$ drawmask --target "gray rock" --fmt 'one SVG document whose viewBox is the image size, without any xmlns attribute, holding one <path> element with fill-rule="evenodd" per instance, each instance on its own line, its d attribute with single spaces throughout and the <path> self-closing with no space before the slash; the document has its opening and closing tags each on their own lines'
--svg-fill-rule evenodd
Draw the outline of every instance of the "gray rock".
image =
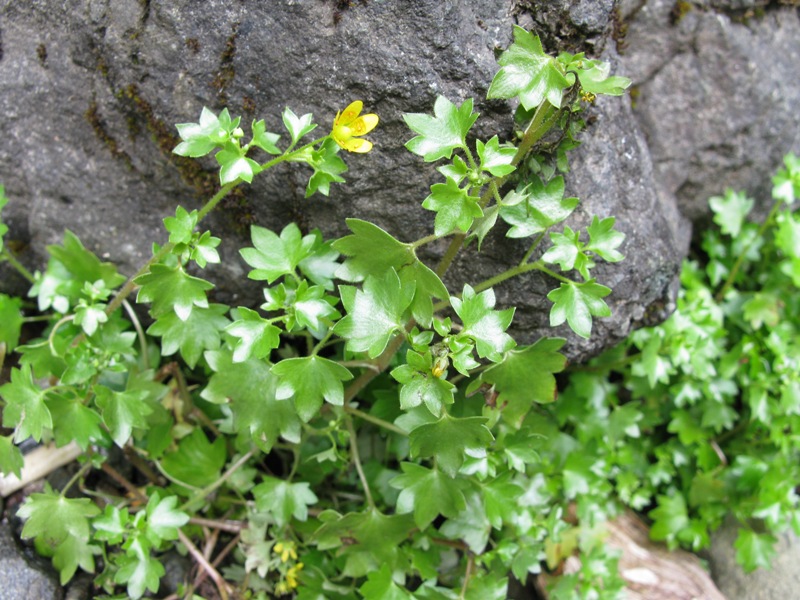
<svg viewBox="0 0 800 600">
<path fill-rule="evenodd" d="M 1 521 L 0 529 L 0 600 L 59 600 L 63 597 L 63 593 L 56 577 L 46 564 L 30 561 L 19 547 L 9 525 L 6 521 Z"/>
<path fill-rule="evenodd" d="M 761 568 L 747 575 L 736 562 L 734 544 L 738 534 L 739 525 L 733 517 L 728 517 L 720 529 L 712 535 L 712 544 L 707 553 L 712 576 L 723 594 L 731 600 L 784 600 L 797 597 L 797 591 L 800 587 L 800 571 L 797 567 L 800 561 L 800 538 L 790 532 L 779 535 L 776 547 L 777 554 L 772 560 L 772 568 L 768 570 Z"/>
<path fill-rule="evenodd" d="M 755 6 L 750 2 L 713 2 L 706 9 L 693 4 L 681 17 L 672 12 L 676 3 L 671 0 L 650 0 L 637 6 L 626 6 L 629 17 L 622 68 L 635 82 L 635 113 L 647 138 L 661 195 L 676 197 L 681 212 L 695 221 L 708 215 L 707 199 L 729 188 L 745 190 L 759 201 L 762 215 L 770 203 L 771 177 L 788 151 L 800 152 L 800 130 L 797 126 L 797 107 L 800 102 L 800 80 L 787 74 L 795 72 L 800 59 L 800 9 L 776 5 L 749 12 Z"/>
<path fill-rule="evenodd" d="M 333 190 L 331 198 L 303 199 L 303 167 L 288 164 L 258 179 L 207 220 L 212 231 L 223 239 L 223 266 L 208 269 L 207 277 L 218 284 L 215 300 L 252 305 L 260 300 L 260 288 L 248 281 L 235 249 L 246 244 L 250 222 L 278 229 L 295 220 L 305 228 L 320 227 L 327 236 L 343 235 L 347 215 L 371 220 L 406 242 L 430 233 L 432 215 L 418 206 L 439 174 L 402 148 L 411 135 L 402 120 L 402 112 L 429 112 L 438 93 L 458 102 L 474 96 L 481 114 L 477 135 L 511 134 L 511 106 L 482 100 L 496 70 L 495 49 L 508 46 L 514 21 L 531 24 L 547 39 L 550 49 L 590 50 L 613 61 L 613 2 L 517 2 L 497 0 L 450 3 L 428 0 L 405 3 L 362 2 L 348 3 L 306 1 L 281 3 L 108 0 L 43 1 L 35 3 L 1 2 L 0 109 L 6 117 L 0 125 L 0 176 L 13 203 L 7 209 L 11 238 L 30 245 L 21 255 L 29 266 L 42 266 L 44 245 L 60 241 L 64 227 L 74 230 L 87 246 L 131 274 L 148 257 L 151 242 L 165 239 L 160 219 L 173 213 L 176 202 L 192 210 L 215 187 L 214 161 L 187 161 L 173 157 L 174 123 L 196 120 L 203 104 L 215 109 L 225 105 L 245 119 L 265 117 L 271 130 L 279 130 L 279 115 L 286 104 L 298 113 L 314 112 L 324 128 L 341 106 L 358 97 L 383 120 L 373 136 L 377 148 L 367 156 L 348 156 L 350 185 Z M 687 246 L 688 231 L 671 204 L 672 196 L 656 194 L 648 152 L 625 98 L 599 102 L 581 148 L 576 151 L 569 186 L 585 202 L 575 222 L 586 224 L 592 213 L 618 216 L 618 227 L 627 233 L 626 263 L 598 268 L 598 278 L 615 289 L 609 301 L 615 316 L 598 322 L 594 339 L 585 343 L 570 334 L 569 356 L 579 361 L 626 335 L 634 325 L 667 313 L 671 286 Z M 514 324 L 521 342 L 551 331 L 547 326 L 551 282 L 532 276 L 498 287 L 500 303 L 520 305 Z M 471 254 L 458 263 L 449 281 L 459 290 L 462 281 L 478 282 L 513 264 L 525 249 L 501 239 L 478 259 Z M 446 248 L 444 242 L 425 249 L 434 262 Z"/>
</svg>

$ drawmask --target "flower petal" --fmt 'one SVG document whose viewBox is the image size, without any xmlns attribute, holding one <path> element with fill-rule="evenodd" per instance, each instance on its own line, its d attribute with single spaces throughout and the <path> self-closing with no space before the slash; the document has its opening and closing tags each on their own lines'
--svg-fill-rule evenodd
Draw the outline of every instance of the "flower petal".
<svg viewBox="0 0 800 600">
<path fill-rule="evenodd" d="M 367 153 L 372 149 L 373 145 L 370 141 L 356 138 L 353 138 L 340 144 L 343 148 L 351 152 L 358 153 Z"/>
<path fill-rule="evenodd" d="M 361 136 L 366 134 L 373 130 L 377 126 L 379 119 L 377 115 L 373 114 L 366 114 L 356 119 L 350 126 L 355 136 Z"/>
<path fill-rule="evenodd" d="M 359 100 L 353 102 L 349 105 L 339 114 L 338 113 L 333 125 L 349 125 L 357 119 L 363 107 L 363 102 Z"/>
</svg>

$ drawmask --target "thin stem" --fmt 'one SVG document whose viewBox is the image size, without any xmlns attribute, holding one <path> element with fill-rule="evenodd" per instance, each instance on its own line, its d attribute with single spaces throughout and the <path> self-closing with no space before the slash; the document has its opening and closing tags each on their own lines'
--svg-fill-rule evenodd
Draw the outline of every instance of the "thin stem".
<svg viewBox="0 0 800 600">
<path fill-rule="evenodd" d="M 255 454 L 255 450 L 251 449 L 245 454 L 218 479 L 216 481 L 197 492 L 180 507 L 181 511 L 186 509 L 196 502 L 205 498 L 219 487 L 237 471 Z"/>
<path fill-rule="evenodd" d="M 61 495 L 64 496 L 72 485 L 82 477 L 86 472 L 92 468 L 92 463 L 89 461 L 86 462 L 65 485 L 60 492 Z"/>
<path fill-rule="evenodd" d="M 35 283 L 35 276 L 23 265 L 19 261 L 10 250 L 4 247 L 0 253 L 0 258 L 5 257 L 6 259 L 17 272 L 31 284 Z"/>
<path fill-rule="evenodd" d="M 474 555 L 469 551 L 467 557 L 468 559 L 465 572 L 464 580 L 462 586 L 461 592 L 459 597 L 464 600 L 468 587 L 469 582 L 471 578 L 474 565 Z"/>
<path fill-rule="evenodd" d="M 356 408 L 346 405 L 344 407 L 344 411 L 363 420 L 370 422 L 384 429 L 404 436 L 408 436 L 408 432 L 390 422 L 384 420 L 369 414 Z"/>
<path fill-rule="evenodd" d="M 733 284 L 736 277 L 745 260 L 748 253 L 753 244 L 758 240 L 762 238 L 766 230 L 772 223 L 776 215 L 778 210 L 782 204 L 782 200 L 778 200 L 773 205 L 768 215 L 759 228 L 755 236 L 750 241 L 746 248 L 741 251 L 725 282 L 715 296 L 715 300 L 719 302 L 724 298 L 727 292 Z"/>
<path fill-rule="evenodd" d="M 535 250 L 541 242 L 545 235 L 547 231 L 542 231 L 534 240 L 526 253 L 521 260 L 519 264 L 522 265 L 526 264 Z"/>
<path fill-rule="evenodd" d="M 533 268 L 540 271 L 561 282 L 569 284 L 574 284 L 575 282 L 568 278 L 544 266 L 539 260 L 533 263 L 529 263 Z"/>
<path fill-rule="evenodd" d="M 442 237 L 434 233 L 429 235 L 424 237 L 416 241 L 411 243 L 411 248 L 415 249 L 419 247 L 435 241 Z"/>
<path fill-rule="evenodd" d="M 241 521 L 225 520 L 216 520 L 197 517 L 190 517 L 189 523 L 212 529 L 224 531 L 232 533 L 238 533 L 247 528 L 247 524 Z"/>
<path fill-rule="evenodd" d="M 203 568 L 207 572 L 214 582 L 218 590 L 222 600 L 228 600 L 228 588 L 227 584 L 216 569 L 210 564 L 206 558 L 184 533 L 178 528 L 178 535 L 180 540 L 184 545 L 192 556 Z"/>
<path fill-rule="evenodd" d="M 472 287 L 476 293 L 485 290 L 506 280 L 533 270 L 537 270 L 538 263 L 528 263 L 526 264 L 514 266 L 499 274 L 483 281 Z"/>
<path fill-rule="evenodd" d="M 106 462 L 101 463 L 101 469 L 124 488 L 131 494 L 144 504 L 148 503 L 148 497 L 143 493 L 116 470 Z"/>
<path fill-rule="evenodd" d="M 72 321 L 75 316 L 73 315 L 68 315 L 61 318 L 54 326 L 48 337 L 48 344 L 52 355 L 57 357 L 57 353 L 54 345 L 54 341 L 55 335 L 60 327 L 65 324 Z"/>
<path fill-rule="evenodd" d="M 366 477 L 361 462 L 358 447 L 358 441 L 352 421 L 349 415 L 344 418 L 350 438 L 349 442 L 351 454 L 351 459 L 355 467 L 362 485 L 367 503 L 371 509 L 375 510 L 376 506 Z"/>
<path fill-rule="evenodd" d="M 332 337 L 333 332 L 332 328 L 329 328 L 326 334 L 313 348 L 310 353 L 310 356 L 316 356 L 319 351 L 323 348 L 325 343 Z"/>
<path fill-rule="evenodd" d="M 142 358 L 143 366 L 146 371 L 150 369 L 145 333 L 138 318 L 131 305 L 126 300 L 122 300 L 122 304 L 137 333 L 140 345 L 140 351 Z"/>
</svg>

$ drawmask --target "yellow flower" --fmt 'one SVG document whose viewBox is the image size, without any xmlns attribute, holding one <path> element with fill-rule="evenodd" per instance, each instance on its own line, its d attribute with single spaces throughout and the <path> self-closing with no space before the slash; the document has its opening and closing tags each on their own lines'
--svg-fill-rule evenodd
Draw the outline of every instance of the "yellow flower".
<svg viewBox="0 0 800 600">
<path fill-rule="evenodd" d="M 370 141 L 357 138 L 370 132 L 377 126 L 379 119 L 376 114 L 367 114 L 359 116 L 363 107 L 362 101 L 354 101 L 335 117 L 331 134 L 335 142 L 341 147 L 351 152 L 362 153 L 368 152 L 372 149 L 373 145 Z"/>
<path fill-rule="evenodd" d="M 298 583 L 297 578 L 299 572 L 304 566 L 302 562 L 295 565 L 288 570 L 286 574 L 286 581 L 288 585 L 291 589 L 298 587 Z"/>
<path fill-rule="evenodd" d="M 273 550 L 276 554 L 279 554 L 281 558 L 281 562 L 286 563 L 289 559 L 296 560 L 297 558 L 297 554 L 295 550 L 293 542 L 279 542 L 274 545 Z"/>
</svg>

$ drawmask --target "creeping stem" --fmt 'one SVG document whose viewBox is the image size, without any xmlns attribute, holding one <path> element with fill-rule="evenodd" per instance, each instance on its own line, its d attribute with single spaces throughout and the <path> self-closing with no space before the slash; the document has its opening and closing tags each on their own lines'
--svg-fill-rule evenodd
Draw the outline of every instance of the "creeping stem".
<svg viewBox="0 0 800 600">
<path fill-rule="evenodd" d="M 149 272 L 152 265 L 161 261 L 173 250 L 174 244 L 167 242 L 134 275 L 130 277 L 108 305 L 105 312 L 111 315 L 132 292 L 136 286 L 135 279 Z M 197 224 L 222 201 L 242 180 L 238 180 L 224 185 L 206 203 L 198 212 L 197 219 Z M 266 170 L 276 165 L 290 160 L 308 149 L 325 140 L 327 136 L 317 139 L 295 150 L 283 154 L 261 165 L 259 172 Z"/>
</svg>

